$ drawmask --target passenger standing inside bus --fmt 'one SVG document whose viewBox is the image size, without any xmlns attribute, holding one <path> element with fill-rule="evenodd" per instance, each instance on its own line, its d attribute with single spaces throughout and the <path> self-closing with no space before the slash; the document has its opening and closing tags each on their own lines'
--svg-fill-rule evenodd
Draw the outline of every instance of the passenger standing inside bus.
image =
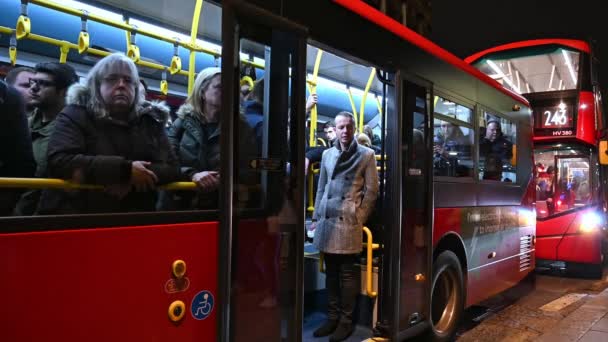
<svg viewBox="0 0 608 342">
<path fill-rule="evenodd" d="M 358 145 L 354 138 L 355 130 L 355 120 L 353 114 L 346 112 L 340 112 L 335 119 L 338 143 L 323 153 L 320 176 L 313 218 L 314 244 L 317 249 L 324 253 L 326 266 L 326 285 L 328 292 L 328 320 L 314 332 L 315 338 L 332 334 L 329 341 L 342 341 L 353 333 L 353 312 L 360 287 L 360 272 L 355 266 L 362 248 L 362 228 L 374 207 L 378 193 L 378 177 L 374 152 L 369 148 Z"/>
<path fill-rule="evenodd" d="M 500 123 L 496 120 L 489 120 L 486 127 L 485 135 L 480 142 L 480 157 L 485 157 L 485 167 L 483 177 L 483 179 L 497 180 L 502 181 L 502 171 L 504 163 L 510 163 L 509 161 L 513 155 L 512 148 L 513 144 L 503 136 Z"/>
<path fill-rule="evenodd" d="M 34 175 L 36 165 L 34 160 L 29 132 L 27 125 L 27 121 L 22 100 L 17 90 L 9 86 L 4 82 L 0 80 L 0 177 L 30 177 Z M 12 214 L 16 202 L 20 194 L 19 190 L 6 189 L 0 192 L 0 216 Z"/>
<path fill-rule="evenodd" d="M 34 156 L 37 165 L 35 177 L 42 178 L 48 177 L 47 168 L 47 149 L 50 137 L 55 128 L 56 118 L 59 113 L 66 105 L 66 96 L 68 88 L 79 80 L 74 69 L 69 65 L 56 62 L 43 62 L 35 66 L 35 74 L 29 79 L 30 83 L 29 93 L 33 109 L 28 120 Z M 29 190 L 23 194 L 15 210 L 15 215 L 31 215 L 35 213 L 41 194 L 41 190 Z"/>
<path fill-rule="evenodd" d="M 5 77 L 6 83 L 14 87 L 19 93 L 22 97 L 23 102 L 25 105 L 26 114 L 29 115 L 33 109 L 31 102 L 31 99 L 29 91 L 30 87 L 30 78 L 34 77 L 35 70 L 29 67 L 15 67 L 10 70 Z"/>
<path fill-rule="evenodd" d="M 178 118 L 173 124 L 169 133 L 169 139 L 173 149 L 178 156 L 182 177 L 186 180 L 196 183 L 200 191 L 196 193 L 190 192 L 172 192 L 164 194 L 162 209 L 218 209 L 220 173 L 220 132 L 219 121 L 222 114 L 221 105 L 221 69 L 216 67 L 210 67 L 202 70 L 196 77 L 193 91 L 177 112 Z M 255 139 L 252 131 L 244 118 L 240 117 L 237 136 L 239 140 L 240 152 L 239 177 L 247 172 L 248 166 L 244 164 L 253 156 L 257 150 Z M 239 181 L 243 180 L 242 176 Z"/>
<path fill-rule="evenodd" d="M 67 105 L 58 116 L 48 147 L 48 165 L 50 176 L 71 180 L 79 183 L 103 185 L 106 191 L 92 190 L 80 190 L 72 192 L 54 191 L 44 191 L 41 201 L 41 213 L 93 213 L 147 211 L 154 211 L 157 198 L 156 185 L 176 181 L 180 175 L 176 159 L 171 150 L 164 128 L 170 110 L 162 103 L 151 103 L 143 100 L 138 89 L 139 78 L 136 66 L 132 60 L 119 52 L 103 58 L 89 71 L 85 85 L 74 84 L 68 91 Z"/>
<path fill-rule="evenodd" d="M 435 135 L 434 154 L 435 152 L 434 163 L 434 169 L 435 175 L 440 176 L 462 177 L 468 175 L 469 171 L 464 165 L 460 165 L 462 160 L 470 160 L 470 143 L 462 131 L 460 127 L 450 122 L 438 120 L 440 123 L 440 133 Z"/>
</svg>

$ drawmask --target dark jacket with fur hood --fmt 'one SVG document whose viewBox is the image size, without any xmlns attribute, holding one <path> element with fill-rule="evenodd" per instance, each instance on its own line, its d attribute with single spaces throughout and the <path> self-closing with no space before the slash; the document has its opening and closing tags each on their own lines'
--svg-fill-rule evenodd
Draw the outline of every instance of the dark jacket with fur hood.
<svg viewBox="0 0 608 342">
<path fill-rule="evenodd" d="M 81 85 L 74 85 L 68 90 L 67 105 L 56 118 L 56 125 L 48 147 L 48 166 L 50 176 L 88 184 L 111 185 L 130 183 L 132 161 L 147 161 L 152 163 L 148 168 L 156 174 L 160 184 L 176 181 L 179 177 L 179 169 L 176 158 L 171 149 L 165 130 L 165 124 L 170 110 L 162 103 L 143 102 L 139 104 L 126 122 L 91 111 L 90 89 Z M 55 191 L 47 191 L 43 196 L 40 212 L 45 213 L 85 213 L 151 211 L 155 209 L 157 191 L 137 192 L 133 189 L 122 199 L 108 193 L 97 190 L 83 190 L 71 192 Z"/>
<path fill-rule="evenodd" d="M 190 181 L 195 173 L 206 171 L 219 171 L 220 165 L 220 128 L 218 123 L 207 123 L 202 116 L 197 113 L 191 104 L 186 103 L 180 107 L 177 113 L 178 119 L 173 122 L 168 134 L 169 140 L 175 153 L 179 160 L 182 176 L 185 181 Z M 256 157 L 256 141 L 252 130 L 245 120 L 241 118 L 236 134 L 239 146 L 239 183 L 250 183 L 255 182 L 255 175 L 248 166 L 248 162 Z M 168 202 L 163 200 L 163 209 L 185 209 L 189 208 L 208 209 L 215 209 L 218 205 L 218 191 L 204 193 L 200 192 L 196 194 L 192 192 L 176 192 L 169 195 L 172 199 Z"/>
</svg>

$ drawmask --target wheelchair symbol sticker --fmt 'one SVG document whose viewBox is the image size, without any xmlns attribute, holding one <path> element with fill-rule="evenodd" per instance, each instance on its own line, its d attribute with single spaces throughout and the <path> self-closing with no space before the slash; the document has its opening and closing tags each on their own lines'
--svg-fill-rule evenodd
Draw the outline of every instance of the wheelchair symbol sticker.
<svg viewBox="0 0 608 342">
<path fill-rule="evenodd" d="M 204 290 L 197 293 L 194 297 L 191 304 L 191 313 L 194 319 L 203 320 L 207 318 L 211 313 L 213 309 L 214 303 L 214 298 L 211 292 Z"/>
</svg>

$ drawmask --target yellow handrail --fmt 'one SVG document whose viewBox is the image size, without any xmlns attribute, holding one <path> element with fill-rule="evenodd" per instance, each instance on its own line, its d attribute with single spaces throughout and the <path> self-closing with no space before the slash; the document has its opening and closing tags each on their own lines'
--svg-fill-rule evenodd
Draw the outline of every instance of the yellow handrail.
<svg viewBox="0 0 608 342">
<path fill-rule="evenodd" d="M 365 108 L 366 98 L 369 92 L 372 83 L 376 73 L 376 69 L 372 67 L 372 69 L 361 100 L 360 113 L 359 112 L 360 117 L 359 124 L 360 122 L 359 129 L 359 133 L 363 133 L 364 119 L 364 114 Z"/>
<path fill-rule="evenodd" d="M 53 189 L 76 190 L 103 190 L 104 186 L 99 185 L 85 184 L 77 183 L 61 179 L 47 178 L 16 178 L 0 177 L 0 188 L 18 188 L 41 189 Z M 196 184 L 192 182 L 173 182 L 159 187 L 159 189 L 168 190 L 196 190 L 197 188 Z"/>
<path fill-rule="evenodd" d="M 193 16 L 191 31 L 190 43 L 193 47 L 196 43 L 196 39 L 198 31 L 199 21 L 200 14 L 202 10 L 203 0 L 196 0 L 195 8 Z M 188 87 L 188 95 L 192 94 L 194 84 L 195 76 L 195 72 L 196 58 L 194 50 L 190 50 L 189 59 Z"/>
<path fill-rule="evenodd" d="M 369 228 L 365 227 L 362 228 L 367 238 L 367 243 L 364 243 L 367 252 L 366 261 L 366 291 L 367 295 L 371 298 L 375 298 L 377 296 L 377 292 L 373 291 L 372 274 L 373 276 L 372 267 L 372 250 L 380 248 L 379 244 L 374 244 L 372 234 Z"/>
<path fill-rule="evenodd" d="M 308 189 L 308 204 L 307 211 L 312 213 L 313 211 L 314 213 L 314 195 L 313 190 L 314 174 L 319 172 L 319 169 L 314 170 L 313 165 L 315 164 L 311 164 L 309 165 L 308 180 L 308 185 L 307 183 Z"/>
<path fill-rule="evenodd" d="M 7 27 L 1 26 L 0 27 L 0 34 L 11 34 L 13 33 L 13 29 Z"/>
<path fill-rule="evenodd" d="M 378 96 L 376 95 L 375 97 L 377 105 L 379 116 L 380 114 L 380 121 L 382 124 L 382 106 Z"/>
<path fill-rule="evenodd" d="M 356 105 L 355 105 L 351 90 L 349 86 L 347 86 L 347 92 L 351 106 L 353 113 L 352 113 L 355 119 L 355 125 L 357 128 L 357 123 L 358 119 Z"/>
<path fill-rule="evenodd" d="M 309 86 L 309 91 L 311 95 L 316 93 L 317 81 L 318 74 L 322 57 L 323 51 L 320 49 L 318 49 L 314 67 L 313 70 L 312 80 L 308 82 Z M 316 141 L 315 139 L 316 135 L 317 113 L 317 105 L 315 104 L 311 110 L 310 127 L 309 146 L 313 147 L 316 146 Z"/>
<path fill-rule="evenodd" d="M 192 43 L 183 42 L 178 39 L 168 37 L 154 32 L 139 28 L 134 27 L 133 25 L 124 23 L 125 22 L 111 20 L 99 15 L 87 12 L 86 17 L 91 20 L 130 32 L 134 31 L 140 34 L 159 40 L 173 44 L 177 44 L 188 49 L 206 53 L 217 56 L 221 55 L 219 52 L 202 47 Z M 73 8 L 54 2 L 46 0 L 29 0 L 29 2 L 64 13 L 73 15 L 79 17 L 81 17 L 86 14 L 81 10 Z"/>
<path fill-rule="evenodd" d="M 78 50 L 78 45 L 68 41 L 60 40 L 36 34 L 31 33 L 24 39 L 28 39 L 45 43 L 57 46 L 61 48 L 66 48 L 71 49 Z M 136 64 L 146 67 L 161 70 L 165 70 L 166 66 L 159 64 L 147 61 L 139 60 Z M 111 52 L 101 50 L 92 48 L 88 48 L 87 53 L 95 55 L 104 57 L 111 54 Z M 183 70 L 178 73 L 184 75 L 188 75 L 188 71 Z"/>
</svg>

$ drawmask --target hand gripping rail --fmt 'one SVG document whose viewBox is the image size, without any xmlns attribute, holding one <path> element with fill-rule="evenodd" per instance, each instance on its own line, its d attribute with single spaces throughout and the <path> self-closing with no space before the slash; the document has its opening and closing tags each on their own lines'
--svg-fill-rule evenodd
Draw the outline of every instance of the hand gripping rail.
<svg viewBox="0 0 608 342">
<path fill-rule="evenodd" d="M 363 247 L 366 248 L 366 291 L 367 295 L 371 298 L 376 298 L 378 293 L 375 291 L 373 291 L 373 256 L 372 254 L 373 250 L 379 249 L 380 245 L 376 243 L 373 243 L 373 237 L 370 229 L 364 226 L 362 229 L 367 237 L 367 242 L 363 242 Z M 323 253 L 320 253 L 319 264 L 319 271 L 323 273 L 325 272 L 324 266 L 324 258 Z"/>
</svg>

